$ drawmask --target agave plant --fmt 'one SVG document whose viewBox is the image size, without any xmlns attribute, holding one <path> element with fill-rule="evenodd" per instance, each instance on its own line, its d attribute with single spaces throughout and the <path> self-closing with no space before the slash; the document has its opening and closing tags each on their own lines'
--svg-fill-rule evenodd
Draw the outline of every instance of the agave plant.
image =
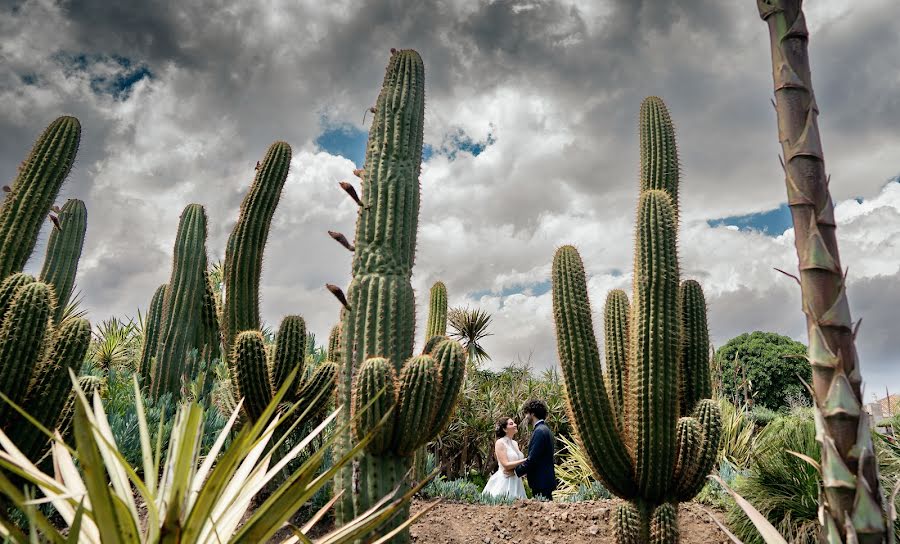
<svg viewBox="0 0 900 544">
<path fill-rule="evenodd" d="M 288 462 L 295 457 L 336 418 L 339 408 L 282 458 L 273 463 L 275 428 L 291 415 L 275 413 L 294 377 L 293 373 L 255 424 L 243 426 L 227 448 L 222 448 L 240 412 L 237 406 L 208 454 L 201 458 L 198 437 L 203 427 L 203 408 L 195 402 L 181 404 L 177 413 L 166 458 L 160 456 L 161 445 L 152 446 L 137 379 L 134 383 L 144 475 L 140 477 L 119 451 L 99 396 L 90 401 L 72 374 L 76 395 L 74 427 L 77 449 L 69 448 L 55 432 L 52 450 L 56 476 L 40 471 L 0 430 L 0 467 L 37 487 L 42 497 L 32 498 L 0 472 L 0 494 L 29 517 L 30 535 L 6 520 L 0 519 L 0 535 L 17 544 L 35 541 L 92 543 L 121 542 L 237 543 L 266 541 L 345 464 L 371 440 L 380 425 L 330 468 L 318 474 L 327 447 L 318 449 L 244 521 L 254 497 Z M 392 517 L 422 486 L 418 486 L 399 497 L 396 491 L 341 528 L 315 541 L 322 543 L 351 542 L 366 535 Z M 47 502 L 53 505 L 68 529 L 62 531 L 34 506 Z M 291 542 L 313 542 L 306 535 L 324 511 L 301 528 L 292 527 Z M 324 442 L 329 445 L 339 433 Z M 388 542 L 391 534 L 378 541 Z"/>
</svg>

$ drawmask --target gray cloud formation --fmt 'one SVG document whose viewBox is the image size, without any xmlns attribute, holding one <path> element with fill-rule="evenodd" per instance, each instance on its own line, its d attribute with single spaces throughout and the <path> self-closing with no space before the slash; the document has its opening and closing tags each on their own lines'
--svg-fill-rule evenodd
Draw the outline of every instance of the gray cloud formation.
<svg viewBox="0 0 900 544">
<path fill-rule="evenodd" d="M 337 315 L 336 304 L 321 284 L 349 282 L 349 254 L 325 236 L 327 228 L 352 234 L 356 210 L 336 188 L 336 181 L 350 178 L 351 162 L 316 151 L 313 142 L 327 123 L 361 126 L 362 112 L 374 101 L 390 47 L 414 47 L 424 55 L 427 78 L 426 142 L 436 146 L 460 129 L 475 141 L 496 140 L 479 155 L 436 156 L 423 167 L 419 246 L 414 281 L 422 306 L 431 282 L 444 279 L 453 304 L 479 304 L 496 313 L 496 328 L 488 343 L 499 365 L 531 352 L 538 367 L 556 362 L 548 294 L 471 297 L 472 293 L 546 282 L 553 251 L 564 242 L 577 244 L 591 273 L 595 311 L 609 287 L 628 287 L 637 169 L 636 113 L 642 97 L 656 93 L 666 100 L 675 119 L 684 169 L 682 259 L 686 274 L 700 278 L 708 288 L 712 334 L 718 341 L 758 327 L 805 339 L 797 294 L 770 266 L 795 267 L 791 240 L 707 228 L 705 219 L 771 209 L 784 200 L 773 109 L 767 32 L 752 2 L 572 1 L 370 1 L 237 3 L 215 0 L 138 2 L 120 6 L 97 0 L 28 0 L 0 17 L 0 172 L 11 174 L 42 127 L 61 112 L 77 114 L 85 127 L 79 162 L 62 196 L 83 198 L 89 207 L 89 232 L 78 283 L 95 320 L 145 307 L 156 285 L 167 280 L 177 216 L 189 201 L 206 204 L 210 218 L 209 256 L 219 258 L 256 163 L 272 140 L 286 139 L 295 149 L 292 171 L 271 232 L 262 286 L 263 316 L 272 324 L 288 313 L 303 313 L 313 330 L 323 336 Z M 890 24 L 900 13 L 892 0 L 875 0 L 850 7 L 835 1 L 808 4 L 811 51 L 822 133 L 835 199 L 879 197 L 883 182 L 900 172 L 895 156 L 900 100 L 889 74 L 898 73 L 898 36 Z M 897 236 L 897 222 L 885 204 L 876 219 L 854 218 L 858 238 L 842 245 L 845 263 L 851 267 L 851 306 L 866 318 L 860 339 L 865 371 L 900 387 L 900 376 L 890 370 L 899 345 L 887 328 L 892 319 L 900 261 L 889 242 L 854 253 L 861 240 Z M 153 76 L 137 81 L 126 98 L 96 92 L 91 81 L 121 75 L 114 55 L 146 67 Z M 85 55 L 84 65 L 73 65 L 72 56 Z"/>
</svg>

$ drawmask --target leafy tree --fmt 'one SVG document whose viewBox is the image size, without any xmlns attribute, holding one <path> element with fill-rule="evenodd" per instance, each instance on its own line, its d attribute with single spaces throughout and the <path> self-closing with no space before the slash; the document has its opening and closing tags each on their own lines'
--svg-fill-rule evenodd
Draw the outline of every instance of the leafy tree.
<svg viewBox="0 0 900 544">
<path fill-rule="evenodd" d="M 481 309 L 471 309 L 467 308 L 451 308 L 448 313 L 448 322 L 451 329 L 450 336 L 460 341 L 467 356 L 467 361 L 476 365 L 491 359 L 480 343 L 486 337 L 493 334 L 487 331 L 492 319 L 492 315 Z"/>
<path fill-rule="evenodd" d="M 807 352 L 806 346 L 785 336 L 769 332 L 755 331 L 732 338 L 716 352 L 716 364 L 720 370 L 724 396 L 737 404 L 746 402 L 751 406 L 761 406 L 774 410 L 790 407 L 789 400 L 802 398 L 810 402 L 810 395 L 798 376 L 809 383 L 811 379 L 811 367 L 804 357 Z"/>
</svg>

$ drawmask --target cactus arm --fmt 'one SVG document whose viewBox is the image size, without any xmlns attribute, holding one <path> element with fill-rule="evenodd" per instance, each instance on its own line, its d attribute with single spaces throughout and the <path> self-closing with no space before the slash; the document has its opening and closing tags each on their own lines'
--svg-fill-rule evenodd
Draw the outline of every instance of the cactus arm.
<svg viewBox="0 0 900 544">
<path fill-rule="evenodd" d="M 53 286 L 57 301 L 57 306 L 53 322 L 59 322 L 68 303 L 74 286 L 79 260 L 81 255 L 87 227 L 87 213 L 85 205 L 81 200 L 70 199 L 63 206 L 58 217 L 59 227 L 51 230 L 46 251 L 46 257 L 39 278 L 43 282 Z"/>
<path fill-rule="evenodd" d="M 34 370 L 23 405 L 35 419 L 47 429 L 52 430 L 57 427 L 72 389 L 72 382 L 68 369 L 78 372 L 89 347 L 91 336 L 90 324 L 86 319 L 72 318 L 63 322 L 60 326 L 49 354 Z M 14 433 L 13 440 L 28 458 L 36 461 L 40 457 L 48 438 L 22 418 L 12 429 Z"/>
<path fill-rule="evenodd" d="M 713 397 L 709 364 L 709 336 L 707 324 L 706 304 L 701 286 L 695 280 L 687 280 L 681 283 L 680 291 L 683 335 L 681 354 L 681 391 L 680 414 L 684 415 L 691 414 L 699 401 Z"/>
<path fill-rule="evenodd" d="M 436 399 L 440 390 L 440 374 L 438 365 L 430 355 L 420 355 L 409 360 L 404 366 L 400 374 L 398 388 L 399 392 L 398 409 L 394 432 L 395 451 L 403 457 L 412 454 L 416 448 L 424 444 L 433 423 L 436 410 Z"/>
<path fill-rule="evenodd" d="M 646 541 L 644 525 L 646 520 L 642 512 L 633 504 L 628 502 L 624 502 L 619 504 L 615 509 L 612 522 L 613 528 L 613 533 L 616 544 L 644 544 Z"/>
<path fill-rule="evenodd" d="M 176 393 L 180 390 L 182 376 L 191 373 L 193 366 L 188 360 L 192 350 L 198 347 L 204 297 L 206 292 L 206 215 L 203 207 L 198 204 L 191 204 L 186 207 L 181 216 L 175 244 L 172 273 L 166 289 L 157 346 L 156 361 L 151 387 L 151 393 L 155 399 L 167 392 Z"/>
<path fill-rule="evenodd" d="M 338 369 L 337 363 L 327 361 L 320 364 L 315 370 L 312 375 L 298 391 L 296 396 L 299 402 L 304 403 L 303 411 L 308 410 L 306 417 L 310 421 L 319 419 L 333 399 Z"/>
<path fill-rule="evenodd" d="M 635 459 L 635 474 L 641 494 L 647 500 L 660 500 L 667 496 L 670 487 L 675 458 L 676 428 L 679 393 L 678 361 L 680 344 L 679 288 L 674 213 L 668 193 L 657 190 L 649 190 L 641 194 L 638 213 L 632 324 L 630 343 L 633 363 L 632 387 L 636 394 L 632 398 L 634 410 L 627 410 L 628 428 L 634 433 L 632 441 Z"/>
<path fill-rule="evenodd" d="M 844 276 L 837 241 L 833 204 L 828 185 L 817 118 L 819 112 L 812 86 L 808 49 L 808 32 L 800 0 L 757 0 L 759 15 L 768 25 L 779 141 L 782 147 L 786 189 L 795 233 L 803 311 L 806 317 L 815 404 L 823 416 L 817 434 L 822 444 L 822 475 L 825 482 L 839 480 L 842 473 L 848 472 L 864 482 L 824 496 L 822 521 L 824 530 L 837 529 L 837 538 L 850 540 L 849 527 L 856 527 L 857 521 L 880 517 L 880 524 L 865 523 L 857 528 L 860 542 L 884 542 L 889 530 L 879 486 L 877 466 L 863 467 L 857 432 L 858 420 L 866 417 L 862 407 L 861 380 Z M 859 508 L 874 512 L 860 515 Z"/>
<path fill-rule="evenodd" d="M 244 399 L 244 408 L 251 421 L 257 421 L 273 398 L 268 380 L 267 356 L 263 338 L 261 333 L 257 331 L 244 331 L 238 335 L 235 340 L 231 357 L 234 370 L 233 378 L 237 384 L 240 397 Z"/>
<path fill-rule="evenodd" d="M 81 129 L 80 122 L 74 117 L 64 116 L 56 119 L 44 130 L 20 168 L 17 176 L 0 210 L 0 279 L 22 270 L 33 250 L 40 230 L 57 195 L 74 162 L 80 141 Z"/>
<path fill-rule="evenodd" d="M 15 403 L 21 406 L 34 368 L 44 355 L 44 339 L 52 334 L 50 320 L 55 307 L 52 289 L 44 283 L 32 282 L 20 287 L 13 299 L 0 329 L 0 392 L 4 393 Z M 15 411 L 5 402 L 0 402 L 0 421 L 6 426 Z"/>
<path fill-rule="evenodd" d="M 651 96 L 642 101 L 639 117 L 641 171 L 640 172 L 640 192 L 655 189 L 666 191 L 671 198 L 677 222 L 678 208 L 678 189 L 680 174 L 680 168 L 675 137 L 675 130 L 666 105 L 659 97 Z"/>
<path fill-rule="evenodd" d="M 445 283 L 438 281 L 431 287 L 429 310 L 425 339 L 426 342 L 435 336 L 445 336 L 447 325 L 447 292 Z"/>
<path fill-rule="evenodd" d="M 673 544 L 679 542 L 679 537 L 677 511 L 677 507 L 670 503 L 665 503 L 655 508 L 650 521 L 649 534 L 649 544 Z"/>
<path fill-rule="evenodd" d="M 631 497 L 636 492 L 631 458 L 617 429 L 614 411 L 605 387 L 598 348 L 594 335 L 583 264 L 577 250 L 571 246 L 564 246 L 556 252 L 553 264 L 553 302 L 559 358 L 566 386 L 568 406 L 580 440 L 590 458 L 593 468 L 611 491 L 622 497 Z"/>
<path fill-rule="evenodd" d="M 619 432 L 623 432 L 628 385 L 628 341 L 629 301 L 624 291 L 616 289 L 609 292 L 604 309 L 605 350 L 607 370 L 606 379 L 611 402 L 614 411 Z"/>
<path fill-rule="evenodd" d="M 340 350 L 341 334 L 341 326 L 339 324 L 332 327 L 329 336 L 327 357 L 327 361 L 338 362 L 341 360 Z"/>
<path fill-rule="evenodd" d="M 454 412 L 456 404 L 459 398 L 459 393 L 465 378 L 465 354 L 460 344 L 456 341 L 445 339 L 435 349 L 431 354 L 437 363 L 440 370 L 441 385 L 434 421 L 428 428 L 428 435 L 423 442 L 427 443 L 434 439 L 449 423 Z"/>
<path fill-rule="evenodd" d="M 292 151 L 287 143 L 279 141 L 271 145 L 259 167 L 252 185 L 242 202 L 239 218 L 228 239 L 224 264 L 225 300 L 223 312 L 223 339 L 226 352 L 230 351 L 235 336 L 242 331 L 260 329 L 259 304 L 259 282 L 261 274 L 264 248 L 272 219 L 288 174 Z"/>
<path fill-rule="evenodd" d="M 0 284 L 0 324 L 2 324 L 6 314 L 9 309 L 15 295 L 22 286 L 32 283 L 36 281 L 34 277 L 28 274 L 19 272 L 6 277 Z"/>
<path fill-rule="evenodd" d="M 396 403 L 396 374 L 392 363 L 385 358 L 373 358 L 364 362 L 357 374 L 352 400 L 352 413 L 358 413 L 361 408 L 369 403 L 380 391 L 385 390 L 382 394 L 368 410 L 362 413 L 354 425 L 354 435 L 358 441 L 368 434 Z M 387 426 L 382 426 L 373 440 L 367 445 L 366 450 L 374 454 L 380 454 L 386 452 L 391 446 L 393 429 Z"/>
<path fill-rule="evenodd" d="M 689 464 L 684 464 L 676 470 L 677 496 L 679 500 L 686 501 L 692 499 L 704 486 L 710 473 L 715 468 L 721 434 L 721 414 L 717 403 L 709 398 L 698 402 L 691 418 L 684 418 L 697 422 L 697 427 L 700 431 L 700 439 L 695 451 L 693 458 Z"/>
<path fill-rule="evenodd" d="M 202 321 L 200 325 L 200 344 L 202 348 L 201 360 L 210 365 L 213 361 L 221 358 L 221 330 L 218 317 L 218 312 L 215 293 L 208 273 L 204 273 L 204 282 L 205 288 L 202 312 Z"/>
<path fill-rule="evenodd" d="M 139 363 L 139 371 L 143 387 L 149 387 L 152 377 L 152 364 L 158 342 L 159 329 L 166 289 L 166 283 L 157 288 L 150 302 L 144 326 L 141 356 Z"/>
<path fill-rule="evenodd" d="M 294 369 L 305 364 L 306 325 L 302 317 L 297 314 L 283 317 L 276 336 L 276 344 L 273 356 L 269 381 L 273 396 L 279 390 Z M 302 388 L 305 377 L 305 372 L 298 372 L 296 382 L 292 387 L 292 393 Z M 289 401 L 296 400 L 295 395 L 291 394 L 285 398 Z"/>
</svg>

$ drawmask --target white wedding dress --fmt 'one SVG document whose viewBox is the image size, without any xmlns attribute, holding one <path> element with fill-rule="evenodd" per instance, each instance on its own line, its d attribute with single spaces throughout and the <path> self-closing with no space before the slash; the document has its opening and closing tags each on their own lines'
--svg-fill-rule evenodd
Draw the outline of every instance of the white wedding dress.
<svg viewBox="0 0 900 544">
<path fill-rule="evenodd" d="M 497 497 L 509 497 L 515 499 L 523 499 L 527 498 L 522 478 L 514 474 L 510 476 L 504 474 L 502 467 L 499 467 L 497 471 L 491 476 L 482 492 L 482 495 Z M 524 459 L 524 455 L 519 448 L 517 443 L 508 437 L 498 439 L 506 445 L 507 457 L 509 461 L 514 461 Z"/>
</svg>

